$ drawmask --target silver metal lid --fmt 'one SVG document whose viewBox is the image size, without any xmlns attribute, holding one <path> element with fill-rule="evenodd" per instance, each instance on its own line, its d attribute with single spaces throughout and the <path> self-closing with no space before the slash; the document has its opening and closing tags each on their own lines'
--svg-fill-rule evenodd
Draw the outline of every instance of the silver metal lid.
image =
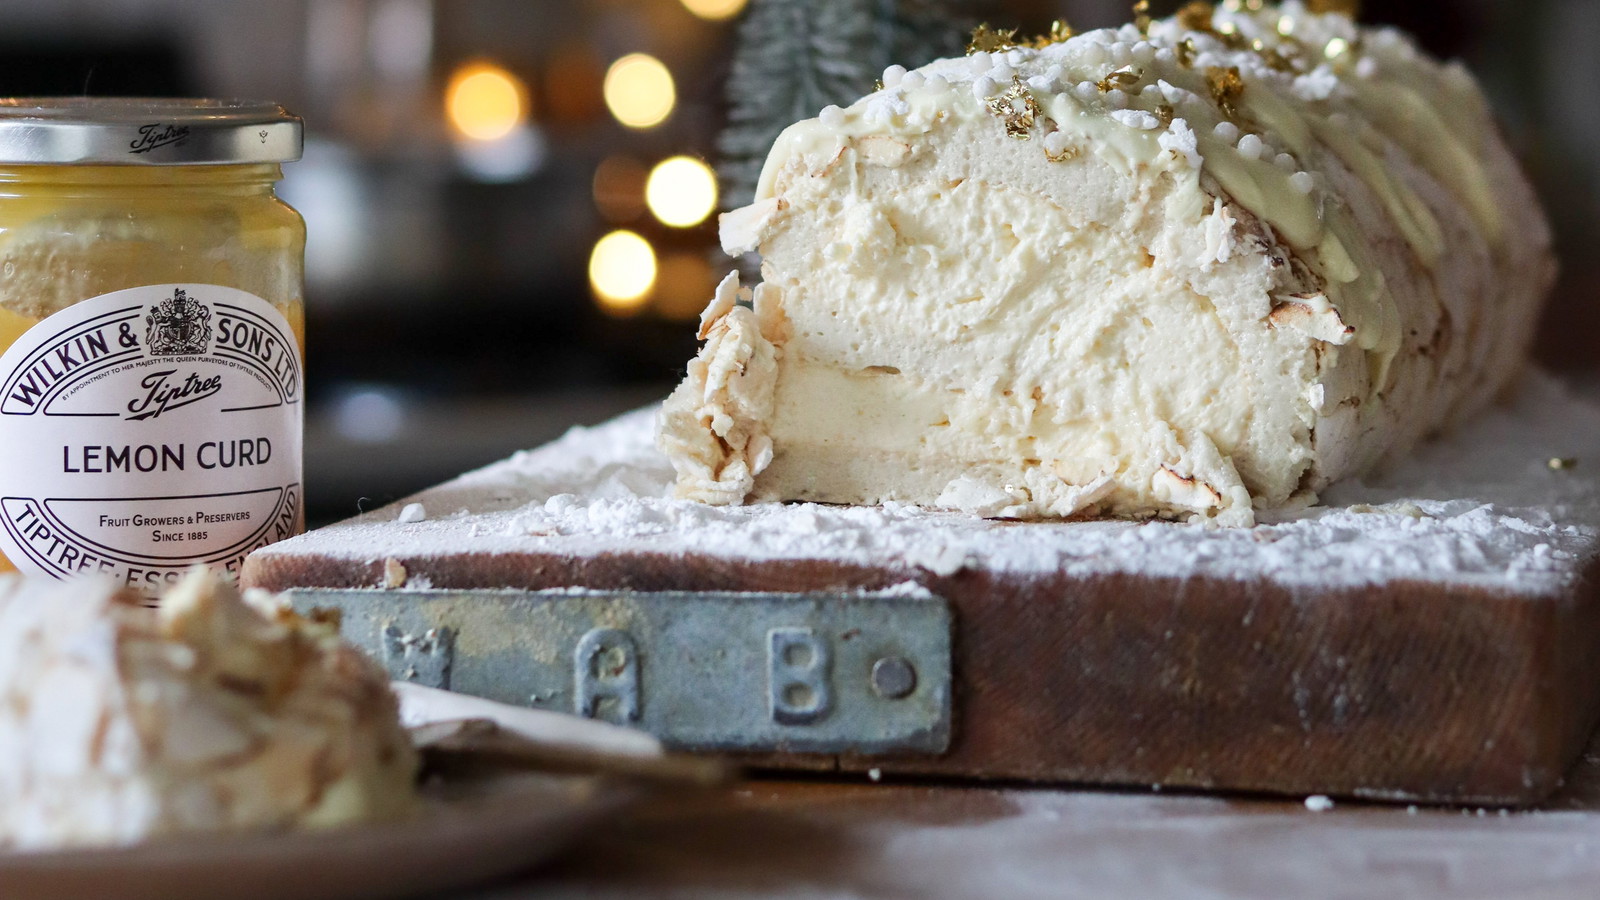
<svg viewBox="0 0 1600 900">
<path fill-rule="evenodd" d="M 88 97 L 0 98 L 0 164 L 205 165 L 291 162 L 300 158 L 303 144 L 302 120 L 274 103 L 233 100 Z"/>
</svg>

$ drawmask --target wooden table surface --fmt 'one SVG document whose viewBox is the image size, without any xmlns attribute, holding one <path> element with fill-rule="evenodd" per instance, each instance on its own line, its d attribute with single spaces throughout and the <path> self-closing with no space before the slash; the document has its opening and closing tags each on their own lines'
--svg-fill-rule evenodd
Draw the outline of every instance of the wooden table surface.
<svg viewBox="0 0 1600 900">
<path fill-rule="evenodd" d="M 1600 744 L 1597 740 L 1559 794 L 1536 811 L 1420 808 L 1344 803 L 1318 813 L 1297 802 L 1271 799 L 1040 788 L 822 780 L 756 780 L 723 790 L 653 800 L 574 849 L 556 865 L 507 884 L 468 895 L 473 900 L 522 900 L 526 898 L 983 898 L 1059 897 L 1194 898 L 1592 898 L 1600 896 Z"/>
</svg>

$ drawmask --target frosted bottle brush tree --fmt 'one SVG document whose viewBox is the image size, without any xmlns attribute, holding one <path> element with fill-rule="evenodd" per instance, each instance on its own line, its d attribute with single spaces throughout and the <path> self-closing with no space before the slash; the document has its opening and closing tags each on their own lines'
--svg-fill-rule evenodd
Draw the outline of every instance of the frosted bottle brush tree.
<svg viewBox="0 0 1600 900">
<path fill-rule="evenodd" d="M 975 22 L 971 14 L 977 4 L 938 0 L 753 0 L 740 24 L 726 92 L 729 105 L 728 123 L 719 142 L 725 208 L 736 208 L 751 202 L 764 159 L 780 132 L 791 123 L 815 116 L 827 104 L 847 105 L 872 89 L 886 67 L 897 63 L 913 69 L 937 58 L 960 54 Z"/>
</svg>

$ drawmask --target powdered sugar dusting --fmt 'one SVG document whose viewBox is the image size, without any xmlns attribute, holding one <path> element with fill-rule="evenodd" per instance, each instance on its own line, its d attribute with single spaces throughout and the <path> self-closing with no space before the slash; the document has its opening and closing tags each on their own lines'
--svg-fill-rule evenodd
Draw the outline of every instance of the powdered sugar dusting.
<svg viewBox="0 0 1600 900">
<path fill-rule="evenodd" d="M 1335 486 L 1314 509 L 1262 513 L 1255 528 L 1231 529 L 1163 522 L 1112 521 L 1008 524 L 905 506 L 842 507 L 803 503 L 716 507 L 668 498 L 673 469 L 653 445 L 655 408 L 639 410 L 594 428 L 576 428 L 558 439 L 369 514 L 257 551 L 267 555 L 308 553 L 362 561 L 394 557 L 409 560 L 456 553 L 530 552 L 583 554 L 602 550 L 705 554 L 755 560 L 821 559 L 847 563 L 895 564 L 943 575 L 978 566 L 1006 572 L 1129 573 L 1174 577 L 1266 578 L 1283 584 L 1347 586 L 1410 578 L 1491 587 L 1522 593 L 1546 593 L 1567 587 L 1600 547 L 1600 410 L 1546 376 L 1533 375 L 1512 401 L 1419 452 L 1384 477 Z M 425 504 L 426 520 L 404 522 L 408 502 Z M 1578 459 L 1571 468 L 1552 468 L 1550 459 Z"/>
</svg>

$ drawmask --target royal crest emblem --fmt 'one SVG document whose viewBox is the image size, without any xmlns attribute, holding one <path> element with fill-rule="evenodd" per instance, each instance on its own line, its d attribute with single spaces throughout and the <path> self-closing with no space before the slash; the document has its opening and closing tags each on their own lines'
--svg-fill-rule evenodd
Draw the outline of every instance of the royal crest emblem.
<svg viewBox="0 0 1600 900">
<path fill-rule="evenodd" d="M 211 311 L 206 305 L 187 296 L 183 289 L 175 289 L 174 296 L 157 304 L 145 317 L 147 325 L 146 343 L 148 352 L 153 356 L 200 355 L 208 351 L 212 336 Z"/>
</svg>

